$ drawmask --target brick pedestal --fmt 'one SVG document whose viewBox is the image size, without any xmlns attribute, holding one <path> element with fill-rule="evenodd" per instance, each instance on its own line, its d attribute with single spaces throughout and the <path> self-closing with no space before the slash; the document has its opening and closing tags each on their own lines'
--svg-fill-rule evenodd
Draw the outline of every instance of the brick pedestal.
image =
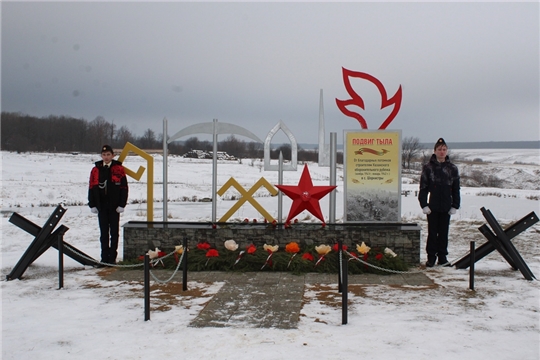
<svg viewBox="0 0 540 360">
<path fill-rule="evenodd" d="M 322 224 L 293 224 L 289 229 L 279 225 L 275 227 L 270 224 L 236 223 L 218 223 L 215 228 L 209 223 L 163 222 L 136 222 L 132 221 L 123 225 L 124 237 L 123 259 L 134 259 L 157 247 L 161 250 L 168 253 L 174 250 L 175 245 L 181 245 L 184 237 L 188 238 L 188 246 L 194 248 L 198 242 L 206 241 L 214 246 L 223 244 L 225 240 L 234 239 L 242 249 L 252 243 L 259 247 L 266 243 L 272 245 L 278 244 L 282 250 L 288 242 L 295 241 L 301 245 L 317 245 L 324 244 L 333 245 L 339 238 L 348 246 L 353 248 L 362 241 L 371 247 L 389 248 L 402 257 L 409 265 L 417 265 L 420 261 L 420 244 L 421 228 L 417 224 L 391 223 L 362 223 L 326 225 L 323 229 Z"/>
</svg>

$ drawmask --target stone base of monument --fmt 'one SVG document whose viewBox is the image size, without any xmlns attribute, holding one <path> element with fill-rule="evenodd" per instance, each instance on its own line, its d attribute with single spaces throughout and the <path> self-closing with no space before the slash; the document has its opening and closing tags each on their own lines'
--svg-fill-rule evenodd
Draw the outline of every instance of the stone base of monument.
<svg viewBox="0 0 540 360">
<path fill-rule="evenodd" d="M 167 253 L 174 251 L 176 245 L 181 245 L 183 239 L 187 238 L 189 248 L 194 248 L 199 242 L 207 242 L 214 246 L 222 246 L 224 241 L 234 239 L 241 249 L 252 243 L 258 247 L 266 244 L 279 245 L 282 250 L 290 242 L 297 242 L 300 246 L 325 244 L 332 245 L 341 239 L 345 245 L 353 249 L 362 242 L 373 248 L 378 247 L 382 249 L 388 247 L 397 254 L 409 265 L 415 265 L 420 263 L 420 249 L 421 229 L 419 225 L 414 223 L 361 223 L 327 224 L 305 223 L 293 224 L 287 228 L 280 224 L 274 225 L 266 223 L 230 223 L 178 222 L 147 222 L 131 221 L 123 225 L 123 260 L 129 260 L 136 259 L 157 247 Z"/>
</svg>

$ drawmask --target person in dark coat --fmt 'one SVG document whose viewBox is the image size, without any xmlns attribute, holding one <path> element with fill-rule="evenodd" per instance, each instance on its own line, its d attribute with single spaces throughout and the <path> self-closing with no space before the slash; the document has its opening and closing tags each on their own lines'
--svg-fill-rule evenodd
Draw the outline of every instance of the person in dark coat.
<svg viewBox="0 0 540 360">
<path fill-rule="evenodd" d="M 458 169 L 449 159 L 447 155 L 448 148 L 443 138 L 439 138 L 434 147 L 434 153 L 428 163 L 424 165 L 420 180 L 420 188 L 418 198 L 423 213 L 427 215 L 428 225 L 428 234 L 426 246 L 427 258 L 426 267 L 434 267 L 437 257 L 439 265 L 449 265 L 447 260 L 448 250 L 448 238 L 450 217 L 455 214 L 460 205 L 460 178 Z"/>
<path fill-rule="evenodd" d="M 89 183 L 88 202 L 91 212 L 98 215 L 98 219 L 100 231 L 101 253 L 101 266 L 105 266 L 104 264 L 114 265 L 116 261 L 118 247 L 120 214 L 124 212 L 128 197 L 128 184 L 124 168 L 121 162 L 114 160 L 114 152 L 111 146 L 105 144 L 101 149 L 101 161 L 97 161 L 91 171 Z"/>
</svg>

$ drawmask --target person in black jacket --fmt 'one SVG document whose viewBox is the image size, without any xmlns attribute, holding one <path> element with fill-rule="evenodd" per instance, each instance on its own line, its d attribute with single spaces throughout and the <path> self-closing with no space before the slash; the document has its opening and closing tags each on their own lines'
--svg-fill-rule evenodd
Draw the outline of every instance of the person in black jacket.
<svg viewBox="0 0 540 360">
<path fill-rule="evenodd" d="M 97 213 L 100 230 L 101 254 L 101 266 L 105 266 L 104 264 L 114 265 L 116 263 L 119 235 L 119 226 L 120 214 L 124 212 L 128 196 L 128 186 L 125 171 L 121 162 L 114 160 L 114 153 L 112 147 L 108 145 L 104 145 L 101 149 L 101 161 L 97 161 L 91 171 L 89 184 L 88 203 L 92 213 Z"/>
<path fill-rule="evenodd" d="M 420 188 L 418 198 L 423 213 L 427 215 L 428 225 L 428 234 L 426 246 L 427 258 L 426 267 L 433 267 L 438 257 L 438 265 L 449 265 L 447 258 L 448 237 L 450 217 L 455 214 L 460 205 L 460 179 L 458 169 L 449 159 L 447 155 L 448 148 L 443 138 L 439 138 L 434 147 L 434 153 L 428 163 L 424 165 L 420 180 Z"/>
</svg>

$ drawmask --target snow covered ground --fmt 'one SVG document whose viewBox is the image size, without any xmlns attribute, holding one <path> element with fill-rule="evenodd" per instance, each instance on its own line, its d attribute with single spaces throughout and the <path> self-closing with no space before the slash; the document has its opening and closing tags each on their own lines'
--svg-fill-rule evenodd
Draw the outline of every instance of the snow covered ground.
<svg viewBox="0 0 540 360">
<path fill-rule="evenodd" d="M 189 282 L 189 295 L 174 294 L 175 304 L 169 311 L 152 311 L 152 321 L 143 322 L 142 285 L 137 283 L 104 281 L 97 269 L 82 266 L 66 257 L 64 288 L 58 291 L 57 252 L 49 249 L 25 272 L 25 279 L 1 282 L 2 302 L 2 359 L 57 359 L 61 358 L 130 359 L 166 358 L 203 359 L 314 359 L 393 358 L 416 359 L 452 359 L 457 358 L 490 359 L 540 359 L 540 286 L 538 281 L 526 281 L 519 271 L 513 271 L 499 254 L 493 253 L 477 263 L 476 291 L 468 291 L 468 271 L 437 267 L 425 271 L 435 284 L 425 288 L 394 287 L 379 285 L 364 286 L 350 294 L 349 325 L 341 326 L 341 307 L 320 301 L 321 288 L 308 289 L 298 330 L 227 328 L 188 328 L 188 324 L 221 285 Z M 59 202 L 68 210 L 60 222 L 69 228 L 64 240 L 91 256 L 99 258 L 98 221 L 85 204 L 89 172 L 99 155 L 83 154 L 12 153 L 2 152 L 1 235 L 1 268 L 3 277 L 9 273 L 32 240 L 30 235 L 7 221 L 14 211 L 41 226 Z M 464 160 L 482 159 L 482 171 L 506 176 L 506 188 L 462 188 L 462 207 L 451 223 L 449 257 L 455 259 L 468 251 L 470 241 L 486 242 L 477 228 L 485 222 L 479 208 L 486 207 L 506 226 L 532 211 L 540 215 L 540 155 L 538 150 L 499 150 L 453 150 Z M 211 217 L 211 203 L 193 201 L 211 196 L 211 161 L 171 157 L 169 161 L 168 216 L 170 221 L 208 221 Z M 261 160 L 244 159 L 240 162 L 221 161 L 218 166 L 218 187 L 232 176 L 247 189 L 262 176 L 273 184 L 277 184 L 277 172 L 264 172 Z M 540 276 L 540 224 L 536 225 L 514 239 L 514 243 L 535 275 Z M 130 179 L 130 203 L 120 221 L 146 220 L 147 180 L 144 174 L 140 182 Z M 414 195 L 402 196 L 402 221 L 418 222 L 425 230 L 426 223 Z M 154 220 L 162 221 L 162 159 L 158 154 L 155 158 Z M 277 216 L 277 199 L 260 190 L 255 197 L 272 215 Z M 328 185 L 329 170 L 308 164 L 315 185 Z M 244 204 L 231 221 L 241 221 L 245 218 L 261 218 L 249 204 Z M 218 202 L 218 218 L 234 204 L 228 199 L 239 195 L 230 189 Z M 341 221 L 343 214 L 342 170 L 338 170 L 337 220 Z M 133 170 L 146 165 L 142 158 L 129 156 L 123 164 Z M 284 172 L 284 184 L 297 184 L 302 169 L 300 165 L 298 172 Z M 417 190 L 415 175 L 403 179 L 403 190 Z M 321 203 L 324 214 L 328 216 L 328 201 L 326 197 Z M 308 214 L 301 214 L 303 221 L 319 221 Z M 290 201 L 284 196 L 284 215 L 288 212 Z M 470 164 L 464 163 L 459 168 L 465 172 Z"/>
</svg>

